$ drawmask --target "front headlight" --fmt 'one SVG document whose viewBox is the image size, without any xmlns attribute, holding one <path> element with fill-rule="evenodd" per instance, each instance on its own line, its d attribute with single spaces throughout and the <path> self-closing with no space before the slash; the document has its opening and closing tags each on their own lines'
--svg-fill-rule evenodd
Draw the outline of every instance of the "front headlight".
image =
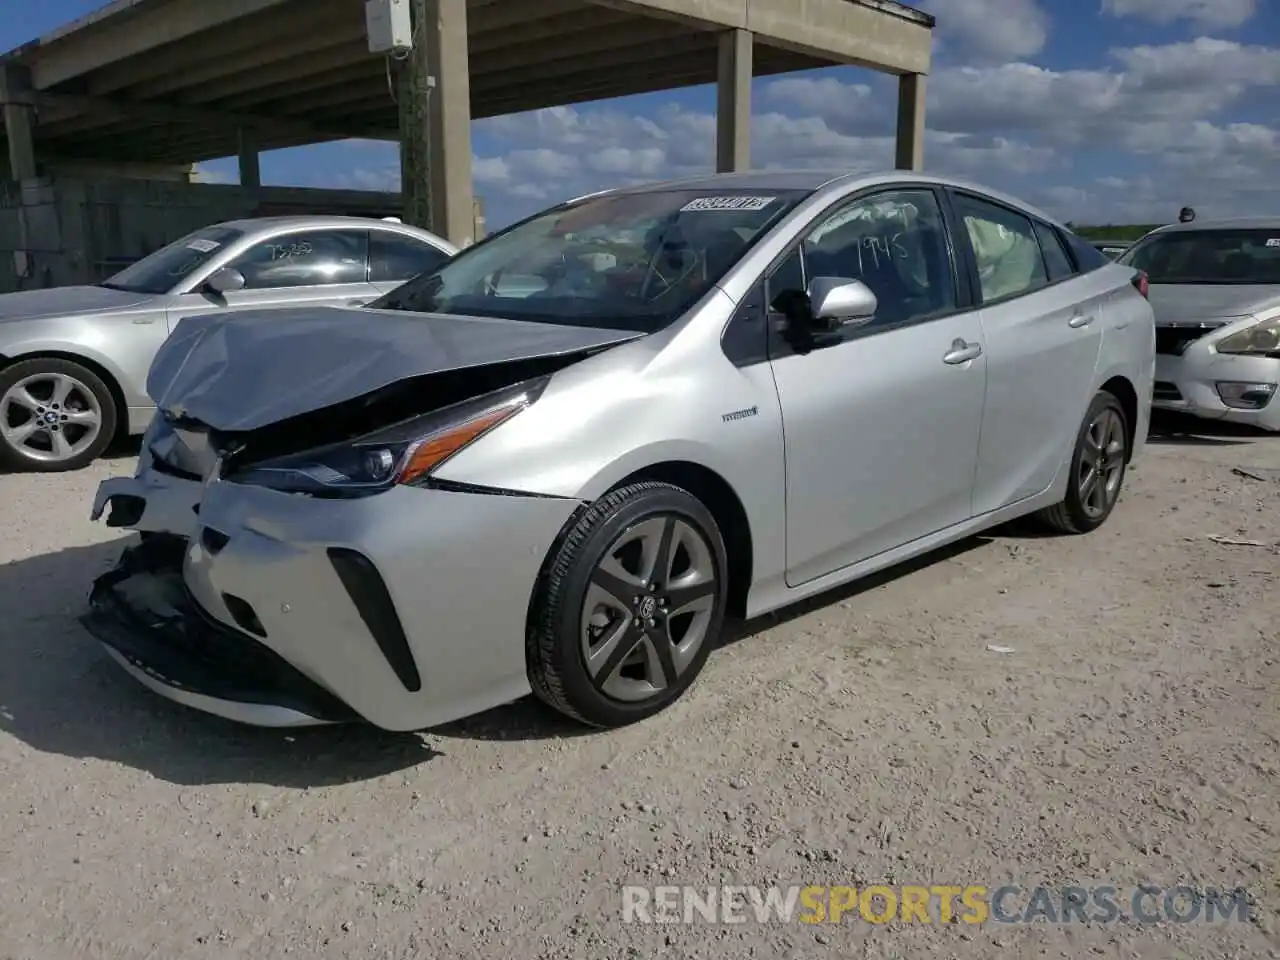
<svg viewBox="0 0 1280 960">
<path fill-rule="evenodd" d="M 533 403 L 546 385 L 547 378 L 525 382 L 427 414 L 351 441 L 280 458 L 263 461 L 227 473 L 227 481 L 261 486 L 284 492 L 336 498 L 365 496 L 399 485 L 419 485 L 450 458 Z"/>
<path fill-rule="evenodd" d="M 1215 350 L 1221 354 L 1261 356 L 1280 356 L 1280 315 L 1268 320 L 1259 322 L 1225 338 L 1216 344 Z"/>
</svg>

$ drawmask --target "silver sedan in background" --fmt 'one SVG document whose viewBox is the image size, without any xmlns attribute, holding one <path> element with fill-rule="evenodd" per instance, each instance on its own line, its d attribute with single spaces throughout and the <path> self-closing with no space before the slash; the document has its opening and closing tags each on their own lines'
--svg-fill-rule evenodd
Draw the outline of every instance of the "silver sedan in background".
<svg viewBox="0 0 1280 960">
<path fill-rule="evenodd" d="M 144 536 L 94 585 L 84 623 L 133 677 L 175 701 L 250 723 L 286 725 L 359 718 L 393 731 L 429 727 L 534 693 L 556 708 L 593 726 L 625 725 L 668 707 L 693 683 L 718 640 L 725 615 L 757 616 L 1018 516 L 1033 514 L 1058 533 L 1086 533 L 1106 522 L 1148 428 L 1155 330 L 1142 276 L 1111 261 L 1041 212 L 979 186 L 915 174 L 855 176 L 802 171 L 717 176 L 608 192 L 556 206 L 480 242 L 361 311 L 303 307 L 265 324 L 253 313 L 184 319 L 157 357 L 147 386 L 158 407 L 135 475 L 102 483 L 92 513 Z"/>
<path fill-rule="evenodd" d="M 1147 273 L 1157 327 L 1157 362 L 1154 405 L 1208 419 L 1225 420 L 1280 433 L 1280 217 L 1191 222 L 1163 226 L 1149 234 L 1119 258 L 1119 262 Z"/>
<path fill-rule="evenodd" d="M 145 390 L 146 375 L 157 349 L 184 315 L 301 305 L 360 305 L 375 299 L 411 277 L 433 268 L 456 250 L 434 234 L 393 222 L 365 218 L 297 216 L 232 221 L 203 228 L 159 249 L 98 285 L 51 288 L 0 295 L 0 468 L 50 471 L 76 469 L 96 459 L 116 435 L 142 433 L 154 410 Z"/>
</svg>

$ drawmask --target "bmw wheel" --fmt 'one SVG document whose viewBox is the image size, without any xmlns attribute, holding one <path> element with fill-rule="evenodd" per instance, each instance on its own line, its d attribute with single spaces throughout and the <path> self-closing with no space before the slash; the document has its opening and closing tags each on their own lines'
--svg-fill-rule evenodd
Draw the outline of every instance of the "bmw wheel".
<svg viewBox="0 0 1280 960">
<path fill-rule="evenodd" d="M 118 414 L 112 394 L 103 380 L 91 370 L 75 362 L 58 358 L 35 358 L 17 362 L 0 371 L 0 464 L 11 469 L 50 472 L 74 470 L 85 466 L 100 456 L 115 435 Z"/>
<path fill-rule="evenodd" d="M 527 647 L 529 676 L 535 695 L 561 712 L 597 727 L 616 727 L 647 718 L 669 706 L 693 684 L 718 640 L 724 618 L 727 592 L 725 547 L 720 531 L 706 506 L 686 491 L 666 483 L 642 482 L 617 489 L 588 508 L 558 541 L 534 600 Z"/>
<path fill-rule="evenodd" d="M 1092 401 L 1078 435 L 1071 463 L 1071 474 L 1066 495 L 1062 502 L 1041 512 L 1040 519 L 1059 532 L 1069 534 L 1087 533 L 1101 526 L 1109 516 L 1120 494 L 1129 456 L 1129 428 L 1121 402 L 1108 391 L 1100 391 Z"/>
</svg>

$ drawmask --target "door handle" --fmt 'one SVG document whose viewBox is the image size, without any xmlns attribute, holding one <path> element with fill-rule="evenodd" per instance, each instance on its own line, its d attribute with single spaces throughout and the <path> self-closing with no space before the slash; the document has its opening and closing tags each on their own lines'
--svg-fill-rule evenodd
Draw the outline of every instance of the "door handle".
<svg viewBox="0 0 1280 960">
<path fill-rule="evenodd" d="M 1068 325 L 1073 328 L 1082 328 L 1091 324 L 1095 318 L 1092 314 L 1077 313 L 1068 321 Z"/>
<path fill-rule="evenodd" d="M 944 363 L 951 365 L 957 365 L 965 363 L 978 357 L 982 354 L 982 346 L 977 343 L 968 343 L 960 337 L 953 341 L 950 349 L 942 358 Z"/>
</svg>

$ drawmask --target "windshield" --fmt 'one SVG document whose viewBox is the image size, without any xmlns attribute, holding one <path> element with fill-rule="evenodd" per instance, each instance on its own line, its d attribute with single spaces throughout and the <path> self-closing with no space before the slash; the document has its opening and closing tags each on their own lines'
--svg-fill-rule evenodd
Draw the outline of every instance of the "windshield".
<svg viewBox="0 0 1280 960">
<path fill-rule="evenodd" d="M 1280 284 L 1280 228 L 1272 229 L 1238 229 L 1175 231 L 1150 237 L 1129 250 L 1118 262 L 1146 272 L 1149 282 L 1159 284 Z"/>
<path fill-rule="evenodd" d="M 371 304 L 371 308 L 481 316 L 653 332 L 668 326 L 707 292 L 777 220 L 809 194 L 803 191 L 674 190 L 595 197 L 550 209 L 469 247 L 432 272 L 424 273 Z"/>
<path fill-rule="evenodd" d="M 215 256 L 227 245 L 243 236 L 241 231 L 226 227 L 213 226 L 198 230 L 157 250 L 108 278 L 101 286 L 140 293 L 157 294 L 167 293 L 185 277 L 202 266 Z"/>
</svg>

